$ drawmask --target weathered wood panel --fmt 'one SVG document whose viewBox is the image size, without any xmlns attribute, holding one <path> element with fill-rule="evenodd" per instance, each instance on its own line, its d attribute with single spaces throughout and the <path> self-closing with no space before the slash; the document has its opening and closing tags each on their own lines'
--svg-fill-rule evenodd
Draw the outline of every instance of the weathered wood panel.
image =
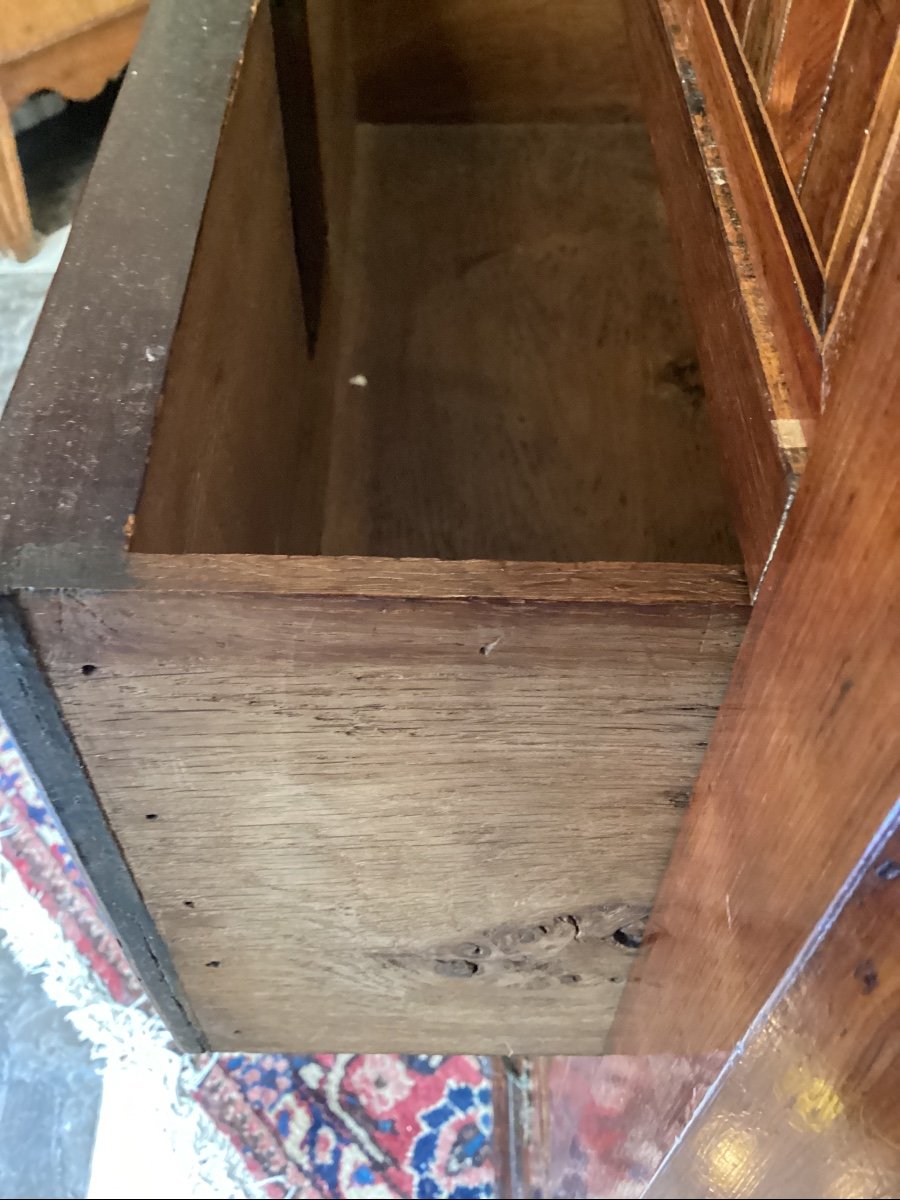
<svg viewBox="0 0 900 1200">
<path fill-rule="evenodd" d="M 628 946 L 650 907 L 747 618 L 745 604 L 691 603 L 689 590 L 680 604 L 560 604 L 181 593 L 32 594 L 21 601 L 86 766 L 207 1038 L 217 1048 L 526 1052 L 600 1053 L 633 953 Z"/>
</svg>

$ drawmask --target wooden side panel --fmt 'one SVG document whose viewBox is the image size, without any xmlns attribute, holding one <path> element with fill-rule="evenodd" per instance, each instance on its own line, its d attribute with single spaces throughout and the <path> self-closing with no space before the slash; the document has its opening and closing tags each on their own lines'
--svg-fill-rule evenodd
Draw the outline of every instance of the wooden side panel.
<svg viewBox="0 0 900 1200">
<path fill-rule="evenodd" d="M 900 31 L 900 0 L 854 0 L 802 184 L 801 199 L 814 236 L 825 258 L 829 255 L 840 219 L 869 130 L 873 112 Z"/>
<path fill-rule="evenodd" d="M 747 235 L 733 180 L 718 152 L 719 139 L 708 112 L 709 98 L 697 76 L 692 43 L 685 38 L 697 20 L 706 20 L 700 5 L 689 12 L 650 0 L 642 0 L 627 6 L 636 60 L 641 65 L 644 100 L 687 300 L 698 337 L 700 360 L 723 460 L 726 483 L 732 491 L 736 527 L 752 586 L 760 580 L 793 492 L 796 470 L 802 465 L 811 401 L 806 395 L 796 401 L 786 385 L 772 324 L 772 310 L 747 250 Z M 752 153 L 743 161 L 758 164 Z"/>
<path fill-rule="evenodd" d="M 759 599 L 693 800 L 657 903 L 646 953 L 623 1004 L 616 1043 L 630 1052 L 689 1052 L 733 1047 L 788 967 L 893 805 L 900 790 L 900 611 L 900 558 L 897 535 L 900 512 L 900 361 L 894 340 L 900 323 L 900 226 L 895 218 L 900 192 L 900 161 L 895 160 L 881 197 L 883 234 L 856 297 L 852 330 L 829 375 L 828 403 L 811 460 Z"/>
<path fill-rule="evenodd" d="M 663 868 L 744 628 L 748 609 L 734 604 L 551 604 L 215 594 L 72 593 L 23 595 L 33 632 L 90 776 L 209 1041 L 216 1049 L 599 1053 Z"/>
<path fill-rule="evenodd" d="M 293 243 L 290 202 L 268 4 L 262 4 L 253 23 L 241 72 L 226 120 L 178 328 L 173 342 L 151 454 L 136 519 L 132 548 L 160 552 L 279 552 L 291 548 L 294 496 L 301 445 L 303 405 L 313 406 L 302 390 L 305 355 L 302 306 Z M 163 351 L 149 346 L 149 356 Z"/>
<path fill-rule="evenodd" d="M 885 834 L 877 841 L 759 1018 L 645 1195 L 660 1200 L 733 1196 L 777 1199 L 784 1196 L 889 1197 L 900 1191 L 900 1161 L 896 1141 L 900 1122 L 900 1058 L 897 1053 L 897 1014 L 900 1009 L 900 815 L 896 810 Z"/>
<path fill-rule="evenodd" d="M 819 119 L 852 0 L 791 0 L 780 44 L 765 96 L 768 110 L 787 169 L 794 183 L 799 183 L 806 165 L 815 130 Z"/>
<path fill-rule="evenodd" d="M 422 122 L 634 119 L 638 114 L 637 86 L 628 53 L 620 0 L 402 0 L 351 0 L 360 118 L 365 121 Z"/>
</svg>

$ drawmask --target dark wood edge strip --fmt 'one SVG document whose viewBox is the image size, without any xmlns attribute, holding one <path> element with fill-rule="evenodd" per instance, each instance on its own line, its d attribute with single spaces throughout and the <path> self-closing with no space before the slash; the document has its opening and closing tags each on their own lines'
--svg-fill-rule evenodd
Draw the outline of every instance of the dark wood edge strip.
<svg viewBox="0 0 900 1200">
<path fill-rule="evenodd" d="M 824 267 L 778 145 L 757 84 L 740 44 L 732 19 L 722 0 L 705 0 L 711 21 L 743 107 L 748 127 L 761 162 L 795 267 L 813 317 L 813 328 L 817 336 L 821 332 L 819 326 L 824 306 Z"/>
<path fill-rule="evenodd" d="M 113 558 L 124 550 L 145 472 L 154 423 L 225 120 L 239 72 L 248 30 L 260 0 L 157 0 L 151 5 L 136 52 L 108 125 L 63 258 L 0 425 L 0 514 L 0 559 L 13 563 L 46 547 L 69 547 L 73 556 Z"/>
<path fill-rule="evenodd" d="M 52 692 L 37 661 L 21 614 L 14 599 L 0 596 L 0 711 L 23 755 L 72 842 L 77 857 L 143 985 L 182 1051 L 196 1054 L 208 1049 L 204 1036 L 192 1016 L 167 949 L 141 897 L 66 728 Z"/>
</svg>

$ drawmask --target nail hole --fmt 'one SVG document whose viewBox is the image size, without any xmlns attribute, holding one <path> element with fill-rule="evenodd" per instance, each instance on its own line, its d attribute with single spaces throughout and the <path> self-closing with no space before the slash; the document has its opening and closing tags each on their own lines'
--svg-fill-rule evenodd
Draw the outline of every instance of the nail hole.
<svg viewBox="0 0 900 1200">
<path fill-rule="evenodd" d="M 888 859 L 876 868 L 876 873 L 879 878 L 888 881 L 893 881 L 900 878 L 900 865 L 897 861 Z"/>
<path fill-rule="evenodd" d="M 217 968 L 221 966 L 221 960 L 209 960 L 205 965 L 209 968 Z"/>
<path fill-rule="evenodd" d="M 640 947 L 642 941 L 642 937 L 640 933 L 636 934 L 630 933 L 626 930 L 620 928 L 614 932 L 612 936 L 615 943 L 627 949 L 636 949 Z"/>
<path fill-rule="evenodd" d="M 159 819 L 158 813 L 147 813 L 144 818 L 148 821 L 155 821 Z"/>
<path fill-rule="evenodd" d="M 191 900 L 184 900 L 183 903 L 184 907 L 191 909 L 195 909 L 195 902 Z"/>
<path fill-rule="evenodd" d="M 81 668 L 81 673 L 87 677 L 92 676 L 98 670 L 95 664 L 84 664 Z"/>
<path fill-rule="evenodd" d="M 571 985 L 580 983 L 582 978 L 579 974 L 567 974 L 562 976 L 561 977 L 561 983 Z"/>
<path fill-rule="evenodd" d="M 453 978 L 464 978 L 476 975 L 479 971 L 479 965 L 473 961 L 462 959 L 453 959 L 451 960 L 437 960 L 433 966 L 437 974 Z"/>
</svg>

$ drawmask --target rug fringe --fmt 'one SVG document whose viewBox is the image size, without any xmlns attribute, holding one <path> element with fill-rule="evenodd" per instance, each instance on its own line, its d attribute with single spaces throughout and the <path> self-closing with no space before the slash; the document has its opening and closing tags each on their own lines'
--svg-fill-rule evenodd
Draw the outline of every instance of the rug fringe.
<svg viewBox="0 0 900 1200">
<path fill-rule="evenodd" d="M 162 1132 L 184 1170 L 186 1195 L 197 1197 L 262 1197 L 270 1193 L 251 1178 L 241 1154 L 189 1094 L 207 1060 L 182 1057 L 172 1047 L 169 1032 L 142 996 L 128 1006 L 116 1003 L 9 863 L 0 854 L 0 941 L 25 973 L 39 977 L 45 993 L 89 1047 L 92 1058 L 105 1064 L 105 1077 L 143 1096 L 157 1094 L 164 1127 Z"/>
</svg>

